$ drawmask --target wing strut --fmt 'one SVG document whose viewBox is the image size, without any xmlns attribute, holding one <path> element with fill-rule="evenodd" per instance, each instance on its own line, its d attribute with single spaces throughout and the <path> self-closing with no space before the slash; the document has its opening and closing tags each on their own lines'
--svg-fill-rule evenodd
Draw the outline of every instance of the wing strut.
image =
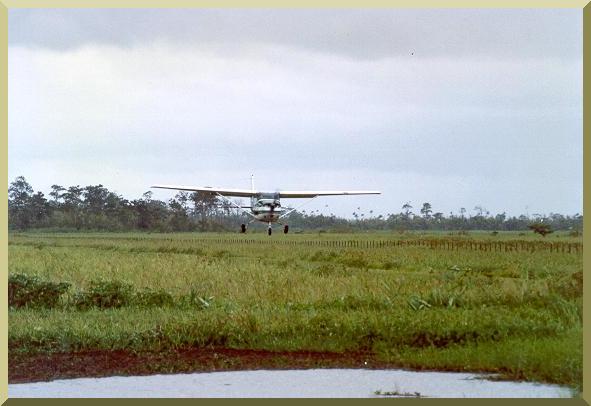
<svg viewBox="0 0 591 406">
<path fill-rule="evenodd" d="M 242 208 L 241 206 L 237 205 L 228 198 L 216 192 L 216 195 L 221 198 L 235 208 L 239 209 L 245 213 L 256 219 L 256 217 L 249 211 Z"/>
<path fill-rule="evenodd" d="M 318 197 L 319 196 L 315 196 L 306 201 L 306 202 L 295 208 L 293 208 L 279 216 L 279 218 L 282 218 L 288 215 L 294 211 L 306 205 Z"/>
</svg>

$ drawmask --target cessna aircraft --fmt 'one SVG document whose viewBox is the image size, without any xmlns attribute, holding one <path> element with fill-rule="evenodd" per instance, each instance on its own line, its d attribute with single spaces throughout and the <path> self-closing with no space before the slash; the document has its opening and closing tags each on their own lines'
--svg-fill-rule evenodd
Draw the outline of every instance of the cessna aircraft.
<svg viewBox="0 0 591 406">
<path fill-rule="evenodd" d="M 208 186 L 201 187 L 173 185 L 152 185 L 151 188 L 158 188 L 209 193 L 217 196 L 231 205 L 231 206 L 241 210 L 253 218 L 248 224 L 255 221 L 259 221 L 268 223 L 268 235 L 272 235 L 272 223 L 278 223 L 284 226 L 284 233 L 287 234 L 289 230 L 289 226 L 279 221 L 298 208 L 283 208 L 280 203 L 280 198 L 315 198 L 319 196 L 379 194 L 382 192 L 376 191 L 285 191 L 267 192 L 255 190 L 254 183 L 254 179 L 251 175 L 251 189 L 234 189 L 216 188 Z M 238 206 L 227 197 L 250 197 L 251 201 L 251 206 Z M 241 233 L 246 233 L 247 224 L 241 224 Z"/>
</svg>

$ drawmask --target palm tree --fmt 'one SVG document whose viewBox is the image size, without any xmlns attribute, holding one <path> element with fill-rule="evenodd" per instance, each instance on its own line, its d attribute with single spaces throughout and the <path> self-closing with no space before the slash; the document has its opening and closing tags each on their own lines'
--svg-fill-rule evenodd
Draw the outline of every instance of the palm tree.
<svg viewBox="0 0 591 406">
<path fill-rule="evenodd" d="M 410 202 L 406 202 L 402 207 L 402 208 L 404 211 L 404 215 L 406 218 L 411 217 L 409 216 L 413 213 L 411 211 L 412 207 L 410 204 Z"/>
<path fill-rule="evenodd" d="M 430 203 L 426 202 L 427 203 L 423 203 L 423 206 L 420 211 L 424 218 L 429 218 L 432 211 L 432 207 Z"/>
</svg>

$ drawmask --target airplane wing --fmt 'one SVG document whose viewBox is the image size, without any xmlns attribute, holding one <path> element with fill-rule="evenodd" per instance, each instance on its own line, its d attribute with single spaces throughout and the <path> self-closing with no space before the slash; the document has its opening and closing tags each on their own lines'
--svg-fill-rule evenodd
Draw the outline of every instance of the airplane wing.
<svg viewBox="0 0 591 406">
<path fill-rule="evenodd" d="M 152 185 L 151 188 L 169 189 L 186 191 L 205 192 L 214 194 L 218 194 L 224 196 L 245 197 L 249 197 L 254 196 L 258 192 L 247 189 L 231 189 L 208 187 L 185 186 L 179 185 Z"/>
<path fill-rule="evenodd" d="M 382 193 L 378 191 L 278 191 L 280 198 L 311 198 L 319 196 L 325 196 L 348 195 L 359 195 L 378 194 Z"/>
<path fill-rule="evenodd" d="M 152 185 L 151 188 L 157 188 L 178 190 L 187 191 L 206 192 L 214 194 L 218 194 L 223 196 L 246 197 L 255 196 L 263 192 L 246 189 L 231 189 L 208 187 L 185 186 L 177 185 Z M 319 196 L 353 195 L 382 194 L 378 191 L 280 191 L 276 192 L 266 192 L 269 193 L 277 193 L 280 198 L 313 198 Z"/>
</svg>

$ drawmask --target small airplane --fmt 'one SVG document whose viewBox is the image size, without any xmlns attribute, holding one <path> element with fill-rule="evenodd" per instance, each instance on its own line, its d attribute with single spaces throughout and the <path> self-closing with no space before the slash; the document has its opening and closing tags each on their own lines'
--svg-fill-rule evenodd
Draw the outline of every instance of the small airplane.
<svg viewBox="0 0 591 406">
<path fill-rule="evenodd" d="M 315 198 L 319 196 L 352 195 L 360 195 L 379 194 L 382 192 L 376 191 L 281 191 L 271 192 L 257 191 L 254 186 L 254 177 L 251 175 L 251 189 L 236 189 L 216 188 L 208 186 L 201 187 L 173 185 L 152 185 L 151 188 L 171 189 L 176 190 L 209 193 L 217 196 L 233 207 L 241 210 L 253 218 L 248 224 L 257 221 L 268 223 L 268 235 L 272 235 L 272 223 L 277 223 L 284 226 L 284 233 L 287 234 L 289 230 L 289 226 L 279 221 L 298 208 L 285 208 L 281 206 L 280 198 Z M 231 201 L 227 196 L 236 197 L 250 197 L 251 201 L 251 206 L 240 206 Z M 241 224 L 241 232 L 245 233 L 247 228 L 247 224 Z"/>
</svg>

